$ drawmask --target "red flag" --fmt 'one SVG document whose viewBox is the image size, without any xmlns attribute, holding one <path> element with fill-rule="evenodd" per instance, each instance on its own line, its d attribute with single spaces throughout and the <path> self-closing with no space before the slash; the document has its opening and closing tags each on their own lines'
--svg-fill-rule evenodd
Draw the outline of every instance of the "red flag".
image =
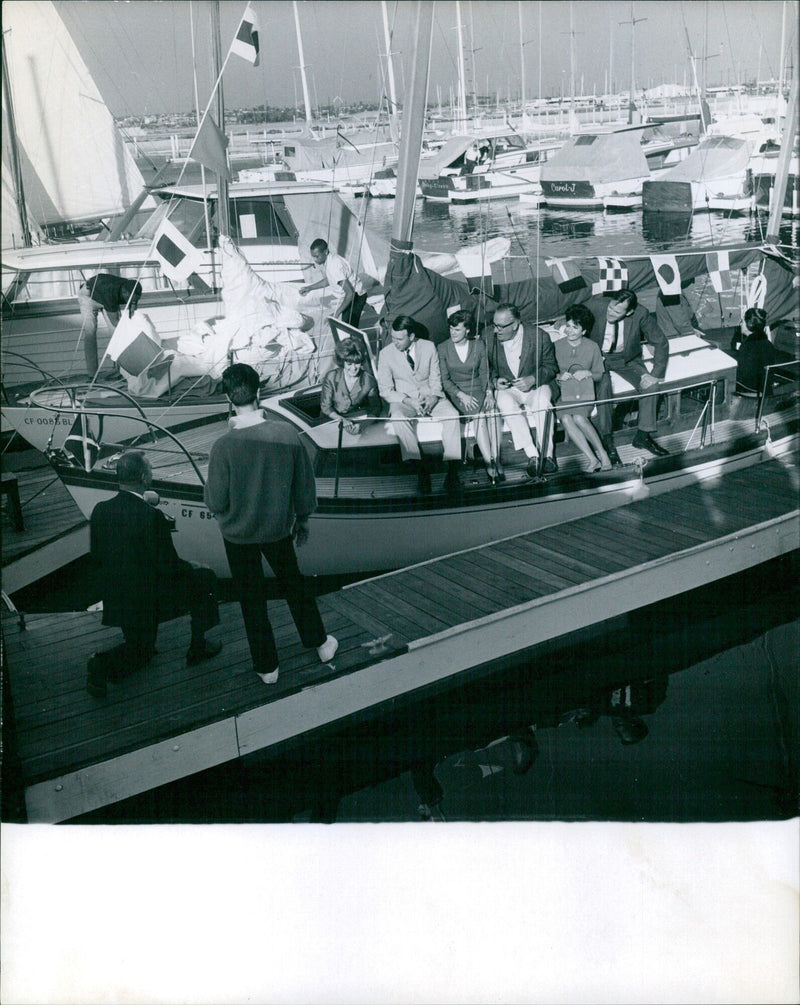
<svg viewBox="0 0 800 1005">
<path fill-rule="evenodd" d="M 551 269 L 552 276 L 558 285 L 561 292 L 566 293 L 581 289 L 587 285 L 576 262 L 570 260 L 552 259 L 547 259 L 546 263 Z"/>
<path fill-rule="evenodd" d="M 231 47 L 231 52 L 247 60 L 255 66 L 259 65 L 259 44 L 258 25 L 252 7 L 248 4 L 241 21 Z"/>
<path fill-rule="evenodd" d="M 188 157 L 196 161 L 227 180 L 231 180 L 231 174 L 228 166 L 226 154 L 228 139 L 218 127 L 210 115 L 207 115 L 201 124 L 189 152 Z"/>
</svg>

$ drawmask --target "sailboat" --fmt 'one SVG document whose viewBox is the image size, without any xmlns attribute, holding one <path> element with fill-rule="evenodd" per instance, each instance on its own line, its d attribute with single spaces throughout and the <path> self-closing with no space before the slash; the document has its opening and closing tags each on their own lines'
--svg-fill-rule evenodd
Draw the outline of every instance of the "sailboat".
<svg viewBox="0 0 800 1005">
<path fill-rule="evenodd" d="M 799 441 L 796 397 L 752 401 L 735 397 L 736 361 L 720 347 L 731 331 L 694 329 L 680 301 L 691 297 L 697 308 L 716 300 L 716 285 L 731 284 L 730 301 L 744 304 L 759 298 L 773 324 L 797 317 L 797 269 L 774 243 L 694 250 L 672 256 L 669 266 L 678 273 L 679 304 L 673 306 L 663 294 L 664 264 L 646 255 L 620 256 L 611 262 L 577 257 L 569 260 L 569 268 L 507 259 L 497 264 L 482 289 L 430 272 L 414 253 L 411 237 L 418 164 L 422 141 L 433 4 L 418 2 L 414 46 L 416 56 L 406 101 L 391 252 L 385 285 L 388 316 L 410 313 L 435 342 L 447 337 L 447 308 L 457 304 L 487 318 L 497 300 L 517 304 L 526 323 L 538 323 L 556 338 L 564 308 L 623 278 L 645 304 L 652 304 L 665 325 L 671 321 L 668 373 L 657 393 L 663 400 L 657 436 L 671 453 L 652 459 L 632 444 L 633 430 L 622 423 L 615 437 L 625 467 L 590 475 L 569 445 L 558 446 L 559 472 L 528 477 L 523 452 L 516 453 L 507 433 L 500 448 L 507 481 L 493 484 L 482 470 L 465 467 L 459 495 L 443 493 L 444 470 L 434 475 L 432 495 L 417 495 L 416 479 L 406 473 L 390 422 L 385 417 L 366 425 L 357 437 L 320 413 L 318 387 L 274 394 L 261 401 L 269 416 L 293 424 L 312 458 L 317 478 L 318 509 L 312 518 L 312 545 L 301 555 L 307 573 L 366 572 L 397 567 L 627 504 L 633 499 L 719 478 L 723 472 L 794 452 Z M 175 522 L 177 548 L 184 558 L 209 563 L 220 576 L 229 575 L 220 532 L 202 500 L 209 448 L 228 426 L 221 420 L 174 431 L 155 430 L 155 443 L 137 443 L 149 455 L 162 508 Z M 125 443 L 89 444 L 90 411 L 61 409 L 75 419 L 74 449 L 49 452 L 53 467 L 87 517 L 97 502 L 116 492 L 115 462 Z M 633 407 L 641 395 L 628 386 L 614 382 L 614 404 Z M 433 455 L 440 455 L 440 432 L 430 423 L 426 440 Z M 360 331 L 332 322 L 339 336 L 364 337 Z M 366 339 L 368 355 L 380 348 Z M 548 415 L 558 423 L 558 405 Z"/>
<path fill-rule="evenodd" d="M 135 199 L 128 212 L 116 221 L 108 239 L 3 249 L 2 256 L 3 299 L 2 304 L 3 430 L 15 430 L 37 448 L 61 445 L 70 425 L 43 411 L 30 398 L 30 392 L 44 383 L 55 384 L 50 400 L 61 401 L 63 391 L 71 402 L 89 391 L 91 401 L 98 407 L 103 399 L 117 411 L 155 416 L 167 426 L 224 410 L 225 403 L 194 381 L 171 389 L 168 397 L 130 402 L 122 386 L 108 387 L 103 379 L 111 371 L 111 360 L 104 356 L 99 374 L 81 374 L 81 319 L 76 298 L 80 285 L 99 272 L 108 272 L 139 281 L 144 289 L 138 308 L 166 345 L 223 315 L 224 306 L 220 288 L 223 261 L 213 238 L 214 232 L 233 234 L 245 259 L 265 282 L 290 285 L 295 294 L 312 269 L 309 244 L 320 236 L 375 288 L 384 272 L 388 253 L 383 242 L 366 234 L 364 225 L 328 183 L 316 182 L 302 184 L 280 180 L 264 183 L 237 182 L 220 186 L 223 208 L 219 207 L 217 185 L 154 185 L 146 195 L 155 208 L 132 234 L 132 217 L 147 205 Z M 155 253 L 155 241 L 166 219 L 196 250 L 196 269 L 188 277 L 173 281 L 166 278 Z M 324 303 L 310 300 L 302 308 L 318 332 L 323 332 Z M 113 332 L 99 325 L 98 349 L 104 355 Z M 53 5 L 25 5 L 40 9 Z M 171 410 L 176 398 L 181 406 Z"/>
</svg>

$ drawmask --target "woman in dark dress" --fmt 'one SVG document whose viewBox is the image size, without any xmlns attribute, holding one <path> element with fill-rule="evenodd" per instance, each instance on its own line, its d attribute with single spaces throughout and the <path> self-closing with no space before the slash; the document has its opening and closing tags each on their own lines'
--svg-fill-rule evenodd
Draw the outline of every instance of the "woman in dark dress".
<svg viewBox="0 0 800 1005">
<path fill-rule="evenodd" d="M 488 360 L 484 341 L 475 337 L 475 321 L 467 311 L 458 310 L 449 315 L 450 339 L 437 347 L 439 358 L 442 386 L 448 399 L 464 417 L 474 417 L 477 443 L 486 466 L 487 474 L 492 484 L 505 480 L 499 456 L 500 428 L 497 419 L 484 414 L 485 410 L 494 411 L 494 402 L 488 387 L 489 381 Z"/>
</svg>

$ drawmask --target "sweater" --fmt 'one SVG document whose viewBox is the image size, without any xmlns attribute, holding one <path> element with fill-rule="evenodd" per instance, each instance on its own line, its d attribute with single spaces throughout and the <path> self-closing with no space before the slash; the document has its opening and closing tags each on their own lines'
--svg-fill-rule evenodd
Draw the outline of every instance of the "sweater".
<svg viewBox="0 0 800 1005">
<path fill-rule="evenodd" d="M 224 539 L 237 544 L 257 544 L 277 541 L 290 536 L 296 519 L 305 520 L 316 508 L 316 493 L 314 473 L 310 459 L 295 430 L 284 422 L 263 419 L 230 430 L 214 443 L 211 449 L 204 495 L 206 506 L 215 515 Z"/>
</svg>

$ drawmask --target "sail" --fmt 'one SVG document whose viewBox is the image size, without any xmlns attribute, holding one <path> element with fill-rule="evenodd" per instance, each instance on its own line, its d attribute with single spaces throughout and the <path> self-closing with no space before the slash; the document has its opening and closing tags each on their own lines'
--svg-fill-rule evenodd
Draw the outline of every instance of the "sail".
<svg viewBox="0 0 800 1005">
<path fill-rule="evenodd" d="M 30 218 L 41 226 L 103 218 L 123 212 L 144 188 L 144 180 L 114 124 L 114 120 L 53 3 L 48 0 L 10 0 L 3 4 L 3 25 L 26 201 Z M 10 167 L 5 143 L 2 162 L 4 210 Z M 12 245 L 3 213 L 3 247 Z"/>
</svg>

